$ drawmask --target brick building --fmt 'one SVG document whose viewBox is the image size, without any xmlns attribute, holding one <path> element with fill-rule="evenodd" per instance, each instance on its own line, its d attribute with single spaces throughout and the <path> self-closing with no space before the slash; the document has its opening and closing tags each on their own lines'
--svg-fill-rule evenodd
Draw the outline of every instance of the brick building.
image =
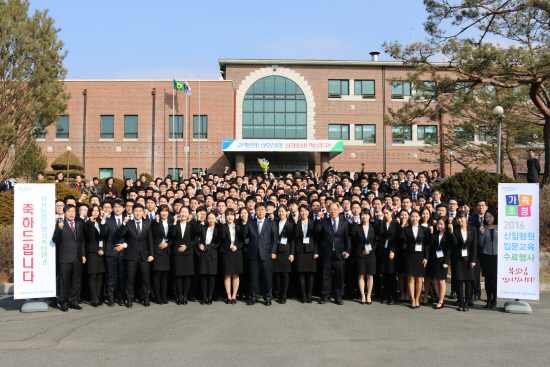
<svg viewBox="0 0 550 367">
<path fill-rule="evenodd" d="M 418 171 L 425 169 L 439 169 L 449 175 L 449 164 L 427 164 L 420 161 L 427 154 L 419 151 L 427 137 L 437 134 L 441 127 L 432 122 L 421 123 L 405 130 L 383 125 L 383 114 L 389 108 L 397 109 L 414 93 L 408 85 L 392 86 L 388 81 L 414 70 L 397 62 L 377 61 L 375 54 L 372 61 L 275 60 L 219 60 L 221 80 L 188 80 L 192 95 L 187 97 L 184 91 L 176 91 L 173 98 L 173 84 L 171 80 L 67 80 L 64 85 L 72 95 L 65 115 L 38 140 L 50 163 L 69 146 L 84 164 L 87 177 L 134 177 L 143 171 L 158 176 L 180 171 L 189 174 L 201 166 L 212 172 L 221 174 L 226 166 L 237 169 L 239 174 L 261 172 L 257 158 L 268 158 L 272 172 L 285 172 L 310 168 L 320 172 L 330 165 L 339 171 L 360 171 L 364 162 L 366 172 L 394 172 L 402 168 Z M 524 162 L 520 161 L 519 172 L 525 172 Z M 452 168 L 453 172 L 461 168 L 455 163 Z M 496 167 L 485 167 L 491 172 Z"/>
</svg>

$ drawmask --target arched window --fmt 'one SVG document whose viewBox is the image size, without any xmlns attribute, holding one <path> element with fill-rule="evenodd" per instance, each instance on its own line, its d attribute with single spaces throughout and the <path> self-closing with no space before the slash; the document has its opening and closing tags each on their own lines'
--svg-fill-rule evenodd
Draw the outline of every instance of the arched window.
<svg viewBox="0 0 550 367">
<path fill-rule="evenodd" d="M 307 139 L 307 107 L 305 97 L 300 87 L 292 80 L 279 76 L 268 76 L 257 81 L 249 88 L 244 98 L 243 107 L 243 138 L 266 139 L 272 138 L 293 139 Z"/>
</svg>

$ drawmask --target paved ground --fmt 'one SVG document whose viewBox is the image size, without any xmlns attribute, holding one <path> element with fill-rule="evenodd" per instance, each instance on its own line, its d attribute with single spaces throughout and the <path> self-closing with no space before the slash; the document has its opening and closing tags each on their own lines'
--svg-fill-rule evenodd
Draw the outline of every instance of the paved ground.
<svg viewBox="0 0 550 367">
<path fill-rule="evenodd" d="M 103 306 L 96 310 L 85 303 L 83 311 L 70 310 L 67 314 L 51 308 L 45 313 L 23 314 L 19 312 L 22 301 L 14 301 L 11 296 L 0 300 L 0 360 L 2 366 L 159 366 L 163 365 L 238 366 L 458 366 L 498 365 L 545 366 L 550 365 L 550 294 L 543 294 L 539 302 L 529 302 L 533 309 L 532 315 L 515 315 L 482 308 L 483 301 L 468 312 L 458 312 L 449 299 L 445 309 L 436 311 L 428 307 L 413 310 L 404 305 L 389 306 L 376 303 L 365 305 L 347 301 L 343 306 L 334 305 L 302 304 L 291 300 L 285 305 L 274 304 L 270 308 L 260 304 L 248 306 L 241 302 L 236 305 L 227 305 L 220 302 L 207 307 L 192 302 L 185 306 L 152 304 L 149 309 L 137 304 L 131 309 Z"/>
</svg>

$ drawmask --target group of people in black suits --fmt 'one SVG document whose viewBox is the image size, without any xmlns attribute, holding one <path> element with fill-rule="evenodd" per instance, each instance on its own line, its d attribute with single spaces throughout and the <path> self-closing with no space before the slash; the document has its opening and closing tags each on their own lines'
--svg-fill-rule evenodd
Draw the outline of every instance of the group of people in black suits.
<svg viewBox="0 0 550 367">
<path fill-rule="evenodd" d="M 92 195 L 86 205 L 69 196 L 56 202 L 56 227 L 53 238 L 58 252 L 58 296 L 60 310 L 80 309 L 81 289 L 87 288 L 91 306 L 98 307 L 104 302 L 112 307 L 116 303 L 131 308 L 137 298 L 148 308 L 152 300 L 158 304 L 167 304 L 172 298 L 179 306 L 198 299 L 203 306 L 225 297 L 228 304 L 235 304 L 240 297 L 253 306 L 262 298 L 265 304 L 271 306 L 274 298 L 282 305 L 291 297 L 308 304 L 317 293 L 321 305 L 332 300 L 340 306 L 347 300 L 357 299 L 363 305 L 372 305 L 373 293 L 389 305 L 410 301 L 410 307 L 416 309 L 433 301 L 435 310 L 444 308 L 448 271 L 452 270 L 451 297 L 457 296 L 459 311 L 467 311 L 480 296 L 480 262 L 486 282 L 487 307 L 496 307 L 497 216 L 484 199 L 477 200 L 477 215 L 470 215 L 470 203 L 450 198 L 442 203 L 438 172 L 400 171 L 395 175 L 356 173 L 354 177 L 327 170 L 321 177 L 309 171 L 275 177 L 262 175 L 237 177 L 235 170 L 222 176 L 207 174 L 174 180 L 170 176 L 125 188 L 126 197 L 114 199 Z"/>
</svg>

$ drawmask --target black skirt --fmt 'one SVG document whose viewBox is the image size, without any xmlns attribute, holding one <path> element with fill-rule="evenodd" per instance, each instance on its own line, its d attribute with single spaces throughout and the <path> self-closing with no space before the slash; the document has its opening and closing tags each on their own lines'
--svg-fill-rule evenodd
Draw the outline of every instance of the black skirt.
<svg viewBox="0 0 550 367">
<path fill-rule="evenodd" d="M 94 252 L 88 252 L 86 255 L 87 274 L 93 274 L 104 273 L 105 271 L 105 267 L 104 260 L 105 256 L 99 256 L 99 254 Z"/>
<path fill-rule="evenodd" d="M 155 271 L 169 271 L 170 269 L 170 256 L 166 252 L 161 255 L 157 254 L 154 255 L 154 259 L 152 263 L 152 270 Z"/>
<path fill-rule="evenodd" d="M 217 250 L 213 248 L 212 250 L 208 250 L 200 253 L 199 260 L 199 266 L 198 273 L 204 275 L 217 275 L 218 268 Z M 212 255 L 211 252 L 215 252 Z"/>
<path fill-rule="evenodd" d="M 358 275 L 363 274 L 373 275 L 376 274 L 376 257 L 375 255 L 371 255 L 362 258 L 358 257 L 354 258 L 354 263 L 356 272 Z"/>
<path fill-rule="evenodd" d="M 448 271 L 449 267 L 445 268 L 443 267 L 444 263 L 440 261 L 437 257 L 435 261 L 431 259 L 428 261 L 428 266 L 427 266 L 429 270 L 428 272 L 430 277 L 434 279 L 447 279 Z"/>
<path fill-rule="evenodd" d="M 480 258 L 481 264 L 482 274 L 484 277 L 493 278 L 497 278 L 498 276 L 498 255 L 490 255 L 484 254 L 482 253 Z"/>
<path fill-rule="evenodd" d="M 222 256 L 222 264 L 223 274 L 227 275 L 232 274 L 243 274 L 243 258 L 242 249 L 235 251 L 235 252 L 231 251 L 227 254 L 224 253 Z"/>
<path fill-rule="evenodd" d="M 461 257 L 459 261 L 453 260 L 451 262 L 452 276 L 454 280 L 464 281 L 469 280 L 474 280 L 474 268 L 470 268 L 470 263 L 467 257 Z"/>
<path fill-rule="evenodd" d="M 188 256 L 172 256 L 172 264 L 171 269 L 175 277 L 176 276 L 190 276 L 195 274 L 194 267 L 194 255 Z"/>
<path fill-rule="evenodd" d="M 312 258 L 314 255 L 312 251 L 308 253 L 296 253 L 294 261 L 294 270 L 297 272 L 317 272 L 317 259 Z"/>
<path fill-rule="evenodd" d="M 405 255 L 405 274 L 412 276 L 425 276 L 426 272 L 426 269 L 423 264 L 424 256 L 423 252 L 407 252 Z"/>
<path fill-rule="evenodd" d="M 290 272 L 291 270 L 291 263 L 289 259 L 289 255 L 288 253 L 286 254 L 277 254 L 275 259 L 273 261 L 273 271 L 274 273 L 281 272 Z"/>
</svg>

